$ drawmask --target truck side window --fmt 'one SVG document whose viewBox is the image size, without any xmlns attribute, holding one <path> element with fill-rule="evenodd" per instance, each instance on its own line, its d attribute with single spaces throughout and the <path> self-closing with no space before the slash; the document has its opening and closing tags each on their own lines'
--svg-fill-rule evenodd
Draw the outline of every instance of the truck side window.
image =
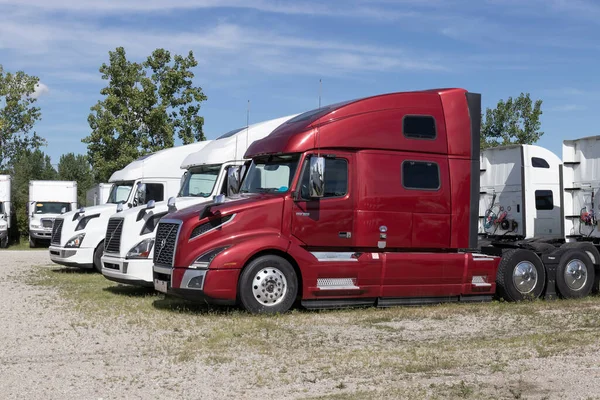
<svg viewBox="0 0 600 400">
<path fill-rule="evenodd" d="M 146 185 L 146 197 L 145 199 L 146 203 L 151 200 L 153 200 L 157 202 L 159 201 L 163 201 L 164 199 L 164 184 L 148 183 Z"/>
<path fill-rule="evenodd" d="M 536 190 L 535 193 L 536 210 L 553 210 L 554 206 L 553 199 L 553 194 L 551 190 Z"/>
<path fill-rule="evenodd" d="M 346 195 L 348 191 L 348 164 L 346 159 L 340 158 L 327 158 L 325 161 L 325 174 L 324 178 L 325 182 L 325 189 L 324 198 L 341 197 Z M 301 196 L 304 200 L 310 198 L 308 189 L 309 185 L 309 166 L 310 164 L 307 159 L 304 163 L 301 186 Z"/>
<path fill-rule="evenodd" d="M 422 161 L 404 161 L 402 164 L 402 183 L 405 189 L 430 190 L 438 190 L 440 187 L 440 177 L 438 163 Z"/>
<path fill-rule="evenodd" d="M 432 116 L 420 115 L 406 115 L 403 119 L 403 133 L 405 137 L 415 139 L 436 139 L 436 129 L 435 120 Z"/>
<path fill-rule="evenodd" d="M 536 157 L 532 157 L 531 161 L 532 163 L 532 167 L 537 168 L 550 168 L 549 164 L 548 163 L 545 159 Z"/>
</svg>

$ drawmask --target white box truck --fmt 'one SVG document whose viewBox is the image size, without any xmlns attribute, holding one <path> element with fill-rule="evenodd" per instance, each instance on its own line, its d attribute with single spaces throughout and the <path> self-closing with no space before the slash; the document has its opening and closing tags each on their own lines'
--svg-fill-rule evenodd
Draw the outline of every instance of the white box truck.
<svg viewBox="0 0 600 400">
<path fill-rule="evenodd" d="M 562 192 L 560 175 L 562 161 L 557 155 L 542 147 L 534 145 L 510 145 L 483 150 L 480 156 L 479 236 L 502 241 L 509 241 L 536 238 L 562 238 L 561 199 Z"/>
<path fill-rule="evenodd" d="M 29 181 L 29 201 L 27 204 L 27 212 L 29 220 L 29 244 L 31 248 L 36 247 L 37 243 L 41 241 L 50 241 L 51 237 L 53 224 L 56 217 L 62 213 L 71 211 L 77 207 L 77 181 Z"/>
<path fill-rule="evenodd" d="M 12 213 L 11 198 L 11 177 L 8 175 L 0 175 L 0 247 L 5 249 L 8 245 L 9 237 L 9 230 L 11 226 L 11 217 Z"/>
<path fill-rule="evenodd" d="M 120 208 L 130 208 L 145 204 L 150 200 L 161 201 L 176 195 L 179 189 L 184 171 L 179 168 L 182 161 L 186 156 L 202 149 L 210 142 L 204 141 L 166 149 L 143 156 L 129 164 L 124 168 L 112 174 L 109 180 L 113 185 L 106 204 L 83 208 L 63 215 L 56 219 L 52 232 L 51 245 L 49 249 L 50 257 L 53 262 L 62 265 L 83 268 L 94 268 L 101 272 L 101 259 L 104 249 L 104 239 L 109 218 Z"/>
<path fill-rule="evenodd" d="M 266 136 L 283 123 L 296 115 L 292 115 L 263 122 L 234 130 L 222 135 L 201 150 L 189 155 L 181 164 L 182 170 L 186 170 L 181 188 L 177 197 L 162 202 L 150 203 L 144 207 L 133 208 L 113 215 L 109 221 L 106 233 L 104 252 L 102 259 L 102 273 L 108 280 L 135 285 L 153 287 L 153 255 L 155 228 L 159 220 L 170 211 L 210 201 L 218 194 L 233 194 L 240 181 L 240 177 L 243 173 L 239 167 L 244 164 L 243 156 L 250 143 Z"/>
<path fill-rule="evenodd" d="M 90 188 L 86 193 L 86 207 L 92 206 L 101 205 L 106 203 L 110 194 L 112 187 L 112 183 L 100 183 Z"/>
</svg>

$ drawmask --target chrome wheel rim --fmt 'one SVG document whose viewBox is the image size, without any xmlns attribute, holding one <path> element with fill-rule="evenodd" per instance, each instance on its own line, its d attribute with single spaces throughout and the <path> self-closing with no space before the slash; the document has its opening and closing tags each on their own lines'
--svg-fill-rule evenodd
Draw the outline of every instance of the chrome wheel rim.
<svg viewBox="0 0 600 400">
<path fill-rule="evenodd" d="M 535 267 L 531 262 L 527 261 L 520 261 L 516 266 L 513 272 L 513 282 L 518 292 L 522 294 L 528 294 L 532 292 L 536 286 L 538 281 L 538 275 L 537 271 Z"/>
<path fill-rule="evenodd" d="M 252 290 L 255 300 L 264 306 L 272 307 L 282 302 L 287 292 L 287 282 L 285 276 L 278 268 L 268 267 L 260 270 L 255 276 L 252 282 Z"/>
<path fill-rule="evenodd" d="M 565 268 L 564 275 L 564 279 L 566 284 L 571 290 L 578 291 L 584 287 L 587 282 L 588 277 L 587 270 L 584 263 L 578 259 L 574 259 L 569 261 Z"/>
</svg>

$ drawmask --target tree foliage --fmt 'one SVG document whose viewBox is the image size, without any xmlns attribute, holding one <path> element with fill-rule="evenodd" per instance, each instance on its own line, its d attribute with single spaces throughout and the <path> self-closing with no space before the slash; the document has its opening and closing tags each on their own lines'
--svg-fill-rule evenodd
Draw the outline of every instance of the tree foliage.
<svg viewBox="0 0 600 400">
<path fill-rule="evenodd" d="M 18 230 L 22 236 L 28 232 L 28 219 L 26 211 L 26 205 L 29 197 L 29 180 L 54 180 L 58 179 L 58 173 L 52 166 L 50 157 L 46 155 L 40 150 L 23 150 L 16 154 L 11 170 L 12 180 L 13 203 L 17 220 Z"/>
<path fill-rule="evenodd" d="M 103 79 L 108 81 L 108 86 L 101 90 L 101 94 L 105 97 L 92 107 L 88 120 L 92 133 L 82 141 L 88 144 L 88 155 L 94 171 L 96 182 L 106 182 L 113 172 L 122 168 L 143 154 L 174 146 L 175 135 L 186 144 L 205 139 L 203 129 L 204 119 L 198 115 L 201 102 L 207 100 L 202 90 L 193 84 L 194 73 L 190 70 L 198 65 L 191 50 L 186 57 L 176 55 L 172 57 L 169 51 L 157 48 L 142 64 L 127 60 L 124 48 L 119 47 L 114 51 L 109 52 L 109 64 L 103 64 L 100 69 Z"/>
<path fill-rule="evenodd" d="M 86 204 L 86 196 L 87 190 L 91 188 L 94 184 L 94 179 L 92 170 L 89 161 L 85 155 L 76 155 L 73 153 L 69 153 L 61 155 L 58 167 L 58 177 L 60 180 L 77 181 L 77 186 L 78 204 L 81 206 Z"/>
<path fill-rule="evenodd" d="M 6 170 L 13 163 L 17 153 L 26 150 L 35 150 L 45 143 L 44 139 L 37 135 L 33 128 L 35 123 L 41 119 L 41 113 L 39 108 L 34 106 L 36 98 L 32 96 L 39 81 L 38 77 L 30 76 L 21 71 L 15 73 L 5 72 L 0 64 L 0 170 Z"/>
<path fill-rule="evenodd" d="M 540 131 L 541 125 L 540 121 L 542 100 L 539 99 L 534 102 L 530 99 L 530 94 L 521 93 L 516 99 L 509 97 L 506 101 L 500 100 L 495 109 L 486 108 L 485 119 L 482 120 L 481 139 L 481 149 L 485 148 L 513 144 L 532 144 L 537 142 L 544 133 Z"/>
</svg>

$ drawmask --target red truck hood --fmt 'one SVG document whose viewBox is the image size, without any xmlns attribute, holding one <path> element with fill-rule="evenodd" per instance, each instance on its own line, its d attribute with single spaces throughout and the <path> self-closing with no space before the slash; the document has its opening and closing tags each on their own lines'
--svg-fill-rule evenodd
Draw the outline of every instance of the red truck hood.
<svg viewBox="0 0 600 400">
<path fill-rule="evenodd" d="M 167 219 L 171 219 L 180 220 L 184 222 L 192 218 L 197 220 L 206 207 L 211 206 L 210 210 L 211 214 L 227 214 L 230 212 L 238 212 L 254 206 L 259 202 L 260 203 L 270 200 L 281 199 L 284 195 L 279 193 L 273 194 L 268 194 L 246 194 L 238 195 L 234 197 L 226 198 L 224 203 L 216 205 L 212 202 L 199 204 L 168 214 Z"/>
</svg>

